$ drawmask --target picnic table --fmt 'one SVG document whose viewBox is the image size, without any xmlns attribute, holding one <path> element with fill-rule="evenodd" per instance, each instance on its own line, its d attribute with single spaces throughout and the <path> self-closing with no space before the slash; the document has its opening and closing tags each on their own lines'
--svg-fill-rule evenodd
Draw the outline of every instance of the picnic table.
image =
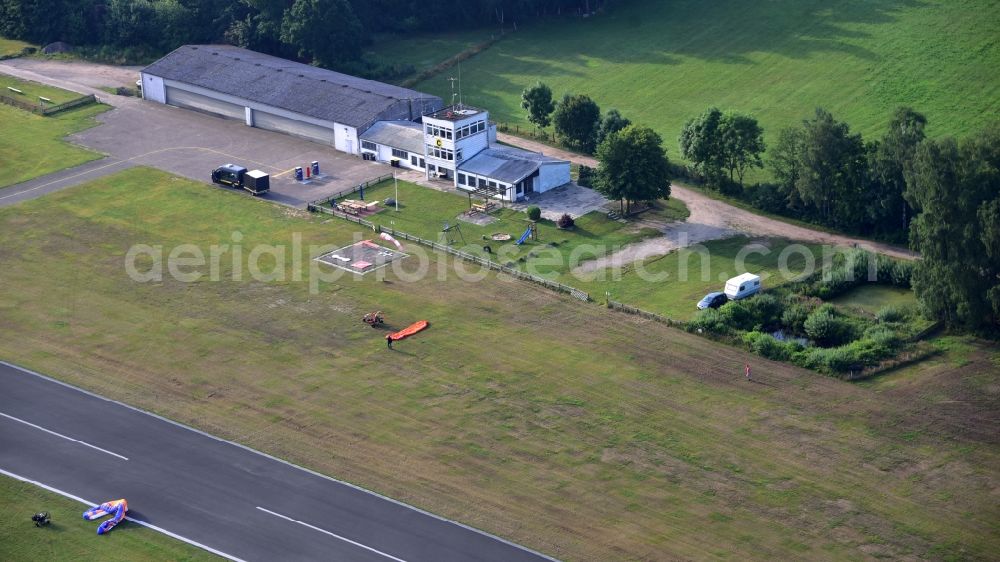
<svg viewBox="0 0 1000 562">
<path fill-rule="evenodd" d="M 376 206 L 377 206 L 378 201 L 368 202 L 353 200 L 344 200 L 337 205 L 346 212 L 357 215 L 364 211 L 369 210 Z"/>
<path fill-rule="evenodd" d="M 496 203 L 492 202 L 486 202 L 482 203 L 472 203 L 471 209 L 476 212 L 489 213 L 497 207 Z"/>
</svg>

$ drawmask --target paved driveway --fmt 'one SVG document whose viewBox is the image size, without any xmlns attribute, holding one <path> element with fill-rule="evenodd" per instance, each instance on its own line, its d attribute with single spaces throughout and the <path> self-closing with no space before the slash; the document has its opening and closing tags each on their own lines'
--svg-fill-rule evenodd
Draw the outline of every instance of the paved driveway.
<svg viewBox="0 0 1000 562">
<path fill-rule="evenodd" d="M 115 108 L 96 117 L 102 125 L 68 136 L 69 141 L 108 155 L 114 160 L 122 161 L 122 166 L 147 165 L 198 181 L 210 183 L 210 172 L 220 164 L 233 163 L 271 173 L 271 193 L 264 198 L 303 209 L 309 201 L 324 197 L 380 175 L 390 173 L 390 167 L 336 151 L 332 146 L 326 146 L 286 135 L 248 127 L 240 121 L 231 120 L 134 98 L 117 96 L 94 90 L 95 79 L 91 75 L 93 65 L 66 63 L 54 66 L 48 61 L 39 61 L 34 66 L 29 58 L 14 66 L 8 61 L 0 64 L 0 71 L 17 76 L 84 93 L 97 93 L 99 98 Z M 305 184 L 294 181 L 292 171 L 297 166 L 305 166 L 313 160 L 320 162 L 322 176 L 319 180 Z M 60 182 L 59 187 L 68 187 L 72 183 Z M 122 77 L 106 77 L 108 82 Z"/>
<path fill-rule="evenodd" d="M 251 168 L 257 168 L 271 174 L 271 192 L 266 198 L 297 207 L 304 207 L 306 203 L 388 172 L 390 168 L 341 153 L 330 147 L 284 135 L 248 127 L 241 122 L 140 100 L 130 100 L 97 118 L 105 124 L 70 136 L 68 140 L 137 165 L 148 165 L 199 181 L 209 182 L 211 170 L 224 163 L 235 163 Z M 305 166 L 314 159 L 320 163 L 322 177 L 318 180 L 305 184 L 294 181 L 292 170 L 297 166 Z"/>
<path fill-rule="evenodd" d="M 607 205 L 608 201 L 604 196 L 594 190 L 580 186 L 574 183 L 568 183 L 543 193 L 530 195 L 525 201 L 513 204 L 512 209 L 523 210 L 531 206 L 538 206 L 541 210 L 541 216 L 546 219 L 556 221 L 564 214 L 568 214 L 574 219 L 596 210 L 601 210 Z"/>
</svg>

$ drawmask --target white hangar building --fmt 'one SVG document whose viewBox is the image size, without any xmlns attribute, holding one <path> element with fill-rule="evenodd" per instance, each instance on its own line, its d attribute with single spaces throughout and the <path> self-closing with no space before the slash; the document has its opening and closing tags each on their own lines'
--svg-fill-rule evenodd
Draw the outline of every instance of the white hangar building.
<svg viewBox="0 0 1000 562">
<path fill-rule="evenodd" d="M 426 113 L 440 109 L 444 105 L 440 98 L 405 88 L 359 78 L 231 46 L 221 45 L 186 45 L 175 50 L 141 71 L 143 99 L 241 120 L 250 126 L 286 133 L 329 145 L 349 154 L 360 154 L 358 135 L 379 121 L 415 121 Z"/>
<path fill-rule="evenodd" d="M 513 202 L 570 182 L 570 162 L 519 149 L 495 146 L 496 130 L 485 110 L 461 105 L 444 108 L 441 98 L 408 89 L 339 73 L 228 45 L 188 45 L 178 48 L 141 71 L 142 95 L 147 100 L 244 121 L 248 126 L 290 134 L 333 147 L 343 152 L 401 167 L 424 171 L 428 179 L 449 180 L 457 189 Z"/>
</svg>

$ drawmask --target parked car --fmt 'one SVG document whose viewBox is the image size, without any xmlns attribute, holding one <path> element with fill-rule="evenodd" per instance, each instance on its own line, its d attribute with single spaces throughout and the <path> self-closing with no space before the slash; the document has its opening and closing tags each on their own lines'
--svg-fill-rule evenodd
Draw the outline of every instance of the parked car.
<svg viewBox="0 0 1000 562">
<path fill-rule="evenodd" d="M 727 302 L 728 298 L 724 292 L 712 292 L 703 297 L 697 304 L 697 308 L 701 310 L 709 308 L 718 308 Z"/>
</svg>

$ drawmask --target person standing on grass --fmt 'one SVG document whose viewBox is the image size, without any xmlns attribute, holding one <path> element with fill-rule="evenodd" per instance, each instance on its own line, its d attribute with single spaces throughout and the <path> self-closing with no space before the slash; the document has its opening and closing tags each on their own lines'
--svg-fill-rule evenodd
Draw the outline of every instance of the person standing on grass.
<svg viewBox="0 0 1000 562">
<path fill-rule="evenodd" d="M 746 363 L 745 368 L 745 374 L 747 381 L 748 381 L 752 382 L 751 375 L 751 368 L 749 364 L 750 363 Z"/>
<path fill-rule="evenodd" d="M 392 348 L 392 339 L 391 335 L 386 335 L 387 349 L 391 350 Z"/>
</svg>

